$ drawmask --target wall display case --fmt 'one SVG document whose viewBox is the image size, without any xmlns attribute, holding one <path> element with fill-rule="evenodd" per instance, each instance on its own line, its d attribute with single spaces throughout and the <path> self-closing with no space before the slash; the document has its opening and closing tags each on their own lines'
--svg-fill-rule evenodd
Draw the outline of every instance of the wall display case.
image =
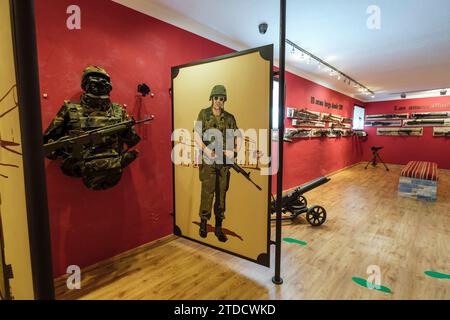
<svg viewBox="0 0 450 320">
<path fill-rule="evenodd" d="M 377 135 L 380 136 L 407 136 L 405 137 L 411 136 L 409 137 L 418 136 L 423 136 L 423 128 L 400 128 L 396 129 L 392 128 L 378 128 L 377 131 Z"/>
</svg>

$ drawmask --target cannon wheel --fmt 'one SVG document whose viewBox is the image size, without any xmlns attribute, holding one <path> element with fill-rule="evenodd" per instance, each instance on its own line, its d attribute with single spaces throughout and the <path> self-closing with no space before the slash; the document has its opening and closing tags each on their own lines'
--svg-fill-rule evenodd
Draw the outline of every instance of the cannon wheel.
<svg viewBox="0 0 450 320">
<path fill-rule="evenodd" d="M 314 227 L 322 225 L 326 220 L 327 214 L 325 208 L 324 208 L 320 206 L 314 206 L 309 209 L 306 216 L 307 221 Z"/>
<path fill-rule="evenodd" d="M 307 199 L 303 196 L 299 196 L 298 200 L 301 205 L 301 206 L 306 208 L 308 203 L 307 204 Z"/>
</svg>

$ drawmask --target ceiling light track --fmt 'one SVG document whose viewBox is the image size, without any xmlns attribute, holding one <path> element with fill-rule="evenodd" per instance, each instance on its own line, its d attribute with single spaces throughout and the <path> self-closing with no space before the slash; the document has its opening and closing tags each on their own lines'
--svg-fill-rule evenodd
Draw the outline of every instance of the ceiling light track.
<svg viewBox="0 0 450 320">
<path fill-rule="evenodd" d="M 437 91 L 440 91 L 441 95 L 445 95 L 444 92 L 446 93 L 448 89 L 449 90 L 450 90 L 450 86 L 449 88 L 444 87 L 440 87 L 440 88 L 427 89 L 410 91 L 406 91 L 395 93 L 391 93 L 391 95 L 409 94 L 420 93 L 429 93 Z"/>
<path fill-rule="evenodd" d="M 354 87 L 358 88 L 359 86 L 359 91 L 365 93 L 363 94 L 367 95 L 371 94 L 374 98 L 375 93 L 371 90 L 354 79 L 328 63 L 306 50 L 301 47 L 288 39 L 286 39 L 286 43 L 292 47 L 292 52 L 296 52 L 294 51 L 297 50 L 301 52 L 303 57 L 307 57 L 309 65 L 311 63 L 311 59 L 315 60 L 318 64 L 320 70 L 322 65 L 326 66 L 330 71 L 331 76 L 337 75 L 339 80 L 342 77 L 344 77 L 344 82 L 349 84 L 354 83 Z"/>
</svg>

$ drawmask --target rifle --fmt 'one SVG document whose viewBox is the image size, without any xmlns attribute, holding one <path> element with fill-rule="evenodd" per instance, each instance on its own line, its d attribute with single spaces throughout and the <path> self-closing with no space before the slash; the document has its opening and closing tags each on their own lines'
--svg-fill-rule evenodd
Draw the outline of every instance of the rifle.
<svg viewBox="0 0 450 320">
<path fill-rule="evenodd" d="M 3 231 L 1 216 L 0 213 L 0 300 L 4 299 L 8 300 L 11 299 L 11 294 L 10 289 L 9 280 L 13 278 L 13 273 L 11 265 L 6 265 L 5 259 Z"/>
<path fill-rule="evenodd" d="M 368 115 L 367 114 L 366 119 L 398 119 L 405 119 L 409 116 L 405 114 L 383 114 L 381 115 Z"/>
<path fill-rule="evenodd" d="M 353 119 L 351 118 L 343 118 L 342 121 L 344 123 L 352 123 L 353 121 Z"/>
<path fill-rule="evenodd" d="M 442 125 L 446 123 L 446 121 L 441 119 L 439 120 L 433 120 L 427 119 L 429 120 L 414 120 L 406 121 L 405 124 L 408 125 Z"/>
<path fill-rule="evenodd" d="M 361 137 L 366 137 L 368 136 L 367 132 L 361 131 L 355 131 L 352 133 L 356 136 Z"/>
<path fill-rule="evenodd" d="M 340 122 L 341 120 L 342 119 L 337 116 L 331 115 L 333 114 L 327 114 L 329 115 L 324 115 L 324 121 L 328 121 L 330 122 L 335 121 Z"/>
<path fill-rule="evenodd" d="M 414 118 L 418 119 L 429 118 L 445 118 L 449 117 L 449 113 L 447 112 L 443 113 L 414 113 L 411 115 L 413 119 Z"/>
<path fill-rule="evenodd" d="M 133 126 L 148 122 L 154 119 L 154 115 L 138 121 L 133 119 L 100 128 L 82 132 L 79 134 L 65 136 L 56 141 L 51 141 L 43 146 L 45 156 L 50 156 L 55 151 L 63 149 L 65 150 L 69 147 L 71 147 L 75 158 L 81 158 L 81 153 L 85 145 L 90 144 L 99 144 L 104 143 L 106 138 L 115 134 L 119 134 L 133 127 Z"/>
<path fill-rule="evenodd" d="M 327 130 L 318 130 L 313 133 L 315 136 L 319 136 L 320 135 L 322 137 L 324 137 L 328 135 L 329 131 Z"/>
<path fill-rule="evenodd" d="M 411 129 L 401 129 L 399 130 L 398 131 L 399 135 L 403 134 L 407 134 L 408 136 L 415 132 L 422 133 L 422 129 L 420 129 L 420 131 L 415 130 Z"/>
<path fill-rule="evenodd" d="M 321 117 L 317 114 L 312 112 L 307 110 L 308 109 L 303 109 L 299 111 L 299 113 L 303 113 L 309 116 L 310 117 L 317 119 L 318 119 Z"/>
<path fill-rule="evenodd" d="M 296 135 L 301 134 L 305 134 L 311 132 L 311 129 L 296 129 L 292 130 L 289 130 L 284 136 L 284 140 L 288 142 L 292 142 L 292 140 L 290 140 L 296 136 Z"/>
<path fill-rule="evenodd" d="M 319 120 L 320 118 L 320 116 L 316 114 L 310 112 L 306 110 L 296 110 L 294 113 L 294 117 L 303 119 L 308 120 Z"/>
<path fill-rule="evenodd" d="M 332 134 L 337 135 L 335 136 L 341 137 L 344 133 L 344 131 L 340 130 L 332 130 Z"/>
<path fill-rule="evenodd" d="M 398 133 L 400 135 L 405 134 L 409 136 L 411 133 L 416 132 L 415 130 L 411 129 L 400 129 L 398 130 L 379 130 L 380 133 Z"/>
<path fill-rule="evenodd" d="M 293 126 L 313 127 L 325 127 L 325 125 L 323 122 L 312 120 L 313 119 L 307 120 L 302 120 L 294 119 L 292 123 Z"/>
<path fill-rule="evenodd" d="M 396 125 L 400 126 L 401 125 L 395 122 L 386 122 L 378 121 L 374 121 L 372 122 L 366 122 L 365 125 L 368 126 L 385 126 Z"/>
<path fill-rule="evenodd" d="M 438 136 L 446 136 L 444 137 L 450 136 L 450 131 L 444 132 L 440 131 L 442 132 L 437 131 L 439 132 L 435 132 L 435 135 Z"/>
<path fill-rule="evenodd" d="M 331 128 L 347 128 L 347 126 L 341 123 L 333 123 L 331 126 Z"/>
<path fill-rule="evenodd" d="M 262 188 L 255 183 L 250 177 L 250 172 L 246 172 L 243 168 L 238 165 L 235 160 L 231 158 L 226 156 L 225 152 L 222 153 L 224 158 L 219 160 L 225 160 L 225 165 L 229 166 L 239 174 L 243 175 L 246 179 L 252 183 L 258 190 L 262 191 Z M 211 161 L 215 161 L 213 160 L 215 159 L 208 157 L 206 153 L 202 155 Z"/>
<path fill-rule="evenodd" d="M 407 134 L 408 136 L 411 135 L 412 132 L 413 134 L 414 130 L 408 129 L 402 129 L 397 131 L 399 135 L 403 134 Z"/>
<path fill-rule="evenodd" d="M 224 154 L 226 160 L 226 164 L 228 165 L 237 172 L 237 173 L 242 175 L 255 186 L 258 190 L 262 191 L 262 188 L 253 181 L 250 177 L 250 172 L 247 172 L 235 162 L 235 160 L 228 157 Z"/>
</svg>

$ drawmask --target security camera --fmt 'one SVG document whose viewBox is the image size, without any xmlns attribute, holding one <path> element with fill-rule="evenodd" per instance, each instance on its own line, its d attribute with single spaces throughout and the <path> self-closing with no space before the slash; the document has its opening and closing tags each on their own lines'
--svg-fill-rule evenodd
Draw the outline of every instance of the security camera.
<svg viewBox="0 0 450 320">
<path fill-rule="evenodd" d="M 402 93 L 401 96 L 402 99 L 405 99 L 406 97 L 406 93 Z"/>
<path fill-rule="evenodd" d="M 266 23 L 261 23 L 259 26 L 259 31 L 261 35 L 262 33 L 262 35 L 266 34 L 266 33 L 268 29 L 268 24 Z"/>
<path fill-rule="evenodd" d="M 445 96 L 447 94 L 447 90 L 446 89 L 442 89 L 440 92 L 441 97 L 442 96 Z"/>
</svg>

